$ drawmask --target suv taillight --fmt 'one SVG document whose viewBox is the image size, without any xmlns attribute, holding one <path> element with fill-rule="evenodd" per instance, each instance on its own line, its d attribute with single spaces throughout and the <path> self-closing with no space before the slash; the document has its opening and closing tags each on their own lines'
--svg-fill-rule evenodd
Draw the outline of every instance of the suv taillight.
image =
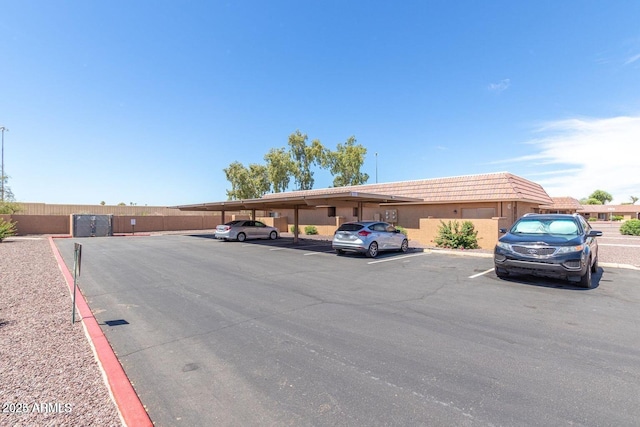
<svg viewBox="0 0 640 427">
<path fill-rule="evenodd" d="M 371 232 L 364 230 L 358 232 L 358 235 L 364 237 L 365 237 L 372 233 Z"/>
</svg>

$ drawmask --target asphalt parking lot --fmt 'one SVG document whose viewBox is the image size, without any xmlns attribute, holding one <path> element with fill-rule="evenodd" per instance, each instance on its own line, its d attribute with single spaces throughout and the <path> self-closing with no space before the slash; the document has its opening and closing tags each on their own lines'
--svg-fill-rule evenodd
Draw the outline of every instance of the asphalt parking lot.
<svg viewBox="0 0 640 427">
<path fill-rule="evenodd" d="M 156 426 L 190 425 L 637 425 L 640 421 L 640 336 L 637 310 L 640 299 L 640 271 L 603 267 L 593 276 L 597 286 L 590 290 L 575 288 L 562 281 L 527 278 L 505 281 L 495 277 L 491 258 L 457 256 L 415 249 L 405 254 L 383 254 L 374 260 L 358 255 L 336 256 L 326 241 L 304 241 L 295 246 L 290 239 L 236 243 L 216 240 L 207 235 L 171 235 L 161 236 L 56 240 L 68 266 L 73 264 L 73 242 L 84 244 L 80 288 Z"/>
</svg>

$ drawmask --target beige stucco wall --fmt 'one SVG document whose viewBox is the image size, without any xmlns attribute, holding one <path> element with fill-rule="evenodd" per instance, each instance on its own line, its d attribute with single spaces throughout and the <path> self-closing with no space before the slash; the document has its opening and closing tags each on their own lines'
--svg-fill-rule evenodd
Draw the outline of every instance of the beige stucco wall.
<svg viewBox="0 0 640 427">
<path fill-rule="evenodd" d="M 474 228 L 478 233 L 477 235 L 479 247 L 483 249 L 493 249 L 500 235 L 499 228 L 506 228 L 510 226 L 510 221 L 503 217 L 495 217 L 490 219 L 467 219 L 463 220 L 456 218 L 422 218 L 420 221 L 420 229 L 409 229 L 409 238 L 419 241 L 422 245 L 435 247 L 434 241 L 443 222 L 446 224 L 450 222 L 456 221 L 461 224 L 465 221 L 470 221 L 474 224 Z"/>
<path fill-rule="evenodd" d="M 16 230 L 19 235 L 36 234 L 59 234 L 66 235 L 70 234 L 70 223 L 68 215 L 33 215 L 14 214 L 10 215 L 0 215 L 5 221 L 11 221 L 16 223 Z"/>
<path fill-rule="evenodd" d="M 486 202 L 484 203 L 424 205 L 364 206 L 361 220 L 385 220 L 385 210 L 397 209 L 397 221 L 394 223 L 407 229 L 410 239 L 417 241 L 424 246 L 435 246 L 434 240 L 442 221 L 472 221 L 478 233 L 478 245 L 484 249 L 492 249 L 500 236 L 499 229 L 510 227 L 516 219 L 528 212 L 536 212 L 538 205 L 527 203 Z M 315 226 L 320 235 L 331 236 L 342 223 L 357 220 L 353 213 L 353 206 L 347 207 L 336 207 L 336 217 L 329 217 L 327 208 L 320 208 L 313 210 L 299 210 L 300 231 L 303 235 L 305 227 L 309 225 Z M 496 213 L 490 218 L 463 218 L 463 209 L 488 209 Z M 293 210 L 282 210 L 279 215 L 287 214 L 289 231 L 293 223 Z M 501 212 L 506 215 L 500 217 Z"/>
<path fill-rule="evenodd" d="M 52 204 L 51 204 L 21 202 L 17 204 L 21 207 L 21 214 L 30 215 L 62 215 L 79 214 L 120 215 L 143 216 L 220 216 L 220 212 L 179 211 L 181 210 L 160 206 L 141 206 L 93 205 Z"/>
</svg>

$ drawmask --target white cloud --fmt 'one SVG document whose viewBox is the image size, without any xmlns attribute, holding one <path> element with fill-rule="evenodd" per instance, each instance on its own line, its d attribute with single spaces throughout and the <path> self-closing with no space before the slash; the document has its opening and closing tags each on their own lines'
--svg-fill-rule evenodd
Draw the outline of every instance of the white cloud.
<svg viewBox="0 0 640 427">
<path fill-rule="evenodd" d="M 509 88 L 510 86 L 510 79 L 504 79 L 498 83 L 492 83 L 488 85 L 488 89 L 491 91 L 496 92 L 502 92 Z"/>
<path fill-rule="evenodd" d="M 640 60 L 640 54 L 637 54 L 630 57 L 625 61 L 624 65 L 629 65 L 636 62 Z"/>
<path fill-rule="evenodd" d="M 629 196 L 640 196 L 640 158 L 637 153 L 640 146 L 640 116 L 623 116 L 614 118 L 569 119 L 545 123 L 538 131 L 543 136 L 528 142 L 539 150 L 533 154 L 509 160 L 509 162 L 535 162 L 541 165 L 546 165 L 539 175 L 541 179 L 530 178 L 540 184 L 552 196 L 569 196 L 577 198 L 586 197 L 597 189 L 605 190 L 614 196 L 613 203 L 617 204 L 629 201 Z M 549 166 L 559 166 L 557 170 L 549 170 Z"/>
</svg>

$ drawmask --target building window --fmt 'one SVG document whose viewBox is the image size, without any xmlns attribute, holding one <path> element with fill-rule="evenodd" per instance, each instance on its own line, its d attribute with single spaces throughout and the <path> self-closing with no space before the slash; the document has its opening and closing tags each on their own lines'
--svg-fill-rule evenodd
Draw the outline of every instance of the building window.
<svg viewBox="0 0 640 427">
<path fill-rule="evenodd" d="M 336 215 L 336 207 L 328 207 L 328 217 L 335 217 Z"/>
<path fill-rule="evenodd" d="M 353 217 L 359 218 L 359 214 L 358 207 L 354 207 L 353 210 Z"/>
</svg>

